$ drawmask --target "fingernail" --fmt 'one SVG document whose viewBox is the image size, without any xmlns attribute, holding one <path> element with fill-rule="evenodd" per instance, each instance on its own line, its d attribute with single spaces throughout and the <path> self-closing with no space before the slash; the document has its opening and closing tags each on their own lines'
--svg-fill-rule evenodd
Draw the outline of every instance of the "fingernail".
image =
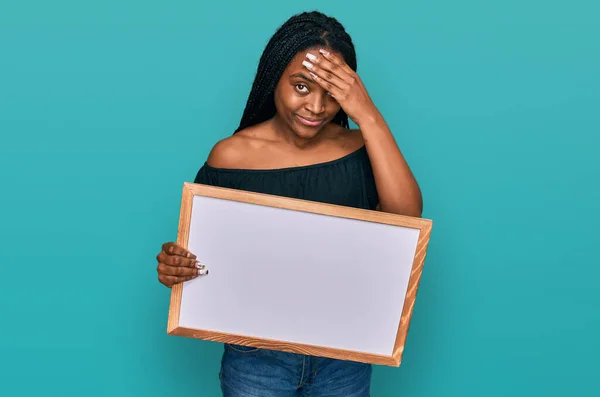
<svg viewBox="0 0 600 397">
<path fill-rule="evenodd" d="M 208 269 L 198 269 L 197 274 L 200 275 L 204 275 L 208 274 Z"/>
<path fill-rule="evenodd" d="M 310 69 L 314 66 L 311 63 L 307 61 L 303 61 L 303 63 L 302 64 L 308 68 Z"/>
<path fill-rule="evenodd" d="M 202 269 L 205 268 L 205 264 L 202 263 L 198 261 L 197 260 L 195 265 L 198 269 Z"/>
<path fill-rule="evenodd" d="M 329 55 L 329 52 L 323 49 L 318 50 L 324 55 L 326 56 Z"/>
<path fill-rule="evenodd" d="M 318 78 L 317 77 L 316 74 L 312 73 L 314 72 L 309 72 L 309 75 L 314 79 Z"/>
<path fill-rule="evenodd" d="M 307 52 L 306 57 L 309 59 L 314 62 L 315 60 L 316 62 L 317 57 L 314 55 L 310 53 L 308 53 Z"/>
</svg>

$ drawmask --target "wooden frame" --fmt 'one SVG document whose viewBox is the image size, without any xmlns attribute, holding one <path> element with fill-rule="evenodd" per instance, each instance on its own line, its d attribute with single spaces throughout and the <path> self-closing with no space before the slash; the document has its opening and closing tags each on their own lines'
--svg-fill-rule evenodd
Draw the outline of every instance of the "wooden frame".
<svg viewBox="0 0 600 397">
<path fill-rule="evenodd" d="M 194 196 L 202 196 L 292 210 L 406 227 L 419 230 L 418 241 L 410 274 L 392 355 L 384 355 L 345 350 L 323 346 L 315 346 L 219 332 L 180 327 L 180 312 L 182 300 L 183 284 L 172 286 L 167 329 L 168 334 L 224 343 L 324 357 L 398 367 L 401 362 L 417 292 L 432 228 L 432 221 L 425 219 L 314 202 L 211 186 L 189 183 L 185 183 L 183 189 L 177 242 L 187 249 Z"/>
</svg>

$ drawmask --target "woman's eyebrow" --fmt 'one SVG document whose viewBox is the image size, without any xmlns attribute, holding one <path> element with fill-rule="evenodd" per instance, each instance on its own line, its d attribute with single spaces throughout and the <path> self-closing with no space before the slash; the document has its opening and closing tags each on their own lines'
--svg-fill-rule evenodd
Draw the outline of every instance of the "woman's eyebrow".
<svg viewBox="0 0 600 397">
<path fill-rule="evenodd" d="M 292 77 L 296 77 L 301 78 L 309 82 L 313 82 L 314 81 L 305 75 L 301 73 L 296 73 L 289 76 Z"/>
</svg>

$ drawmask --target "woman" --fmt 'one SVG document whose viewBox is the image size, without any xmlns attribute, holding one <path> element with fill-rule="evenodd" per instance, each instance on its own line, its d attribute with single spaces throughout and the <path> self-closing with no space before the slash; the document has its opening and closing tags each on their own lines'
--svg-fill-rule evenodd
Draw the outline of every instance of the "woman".
<svg viewBox="0 0 600 397">
<path fill-rule="evenodd" d="M 384 119 L 370 98 L 356 71 L 356 57 L 353 42 L 339 21 L 317 12 L 309 12 L 294 16 L 278 29 L 265 48 L 240 124 L 234 134 L 216 144 L 194 180 L 198 183 L 251 191 L 419 217 L 423 209 L 420 190 Z M 224 396 L 326 396 L 362 397 L 370 394 L 371 365 L 225 344 L 220 376 Z M 157 257 L 159 280 L 168 287 L 207 274 L 209 269 L 196 261 L 196 256 L 173 243 L 166 243 Z M 359 129 L 349 130 L 348 118 L 355 122 Z"/>
</svg>

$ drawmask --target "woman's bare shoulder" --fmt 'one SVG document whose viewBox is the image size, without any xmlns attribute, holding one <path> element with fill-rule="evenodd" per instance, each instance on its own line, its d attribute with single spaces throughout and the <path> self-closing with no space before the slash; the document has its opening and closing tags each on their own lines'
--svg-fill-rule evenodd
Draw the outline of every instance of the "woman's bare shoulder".
<svg viewBox="0 0 600 397">
<path fill-rule="evenodd" d="M 222 139 L 215 144 L 209 154 L 207 161 L 208 165 L 215 168 L 247 168 L 256 156 L 260 156 L 261 150 L 265 145 L 264 139 L 256 135 L 252 129 L 240 131 L 232 136 Z"/>
<path fill-rule="evenodd" d="M 332 137 L 336 144 L 347 150 L 351 152 L 360 148 L 365 144 L 362 133 L 359 129 L 347 129 L 340 126 Z"/>
<path fill-rule="evenodd" d="M 207 160 L 207 164 L 212 167 L 219 168 L 235 168 L 240 159 L 243 155 L 243 144 L 240 139 L 240 138 L 234 135 L 235 136 L 228 137 L 217 142 L 213 147 L 210 152 Z"/>
</svg>

